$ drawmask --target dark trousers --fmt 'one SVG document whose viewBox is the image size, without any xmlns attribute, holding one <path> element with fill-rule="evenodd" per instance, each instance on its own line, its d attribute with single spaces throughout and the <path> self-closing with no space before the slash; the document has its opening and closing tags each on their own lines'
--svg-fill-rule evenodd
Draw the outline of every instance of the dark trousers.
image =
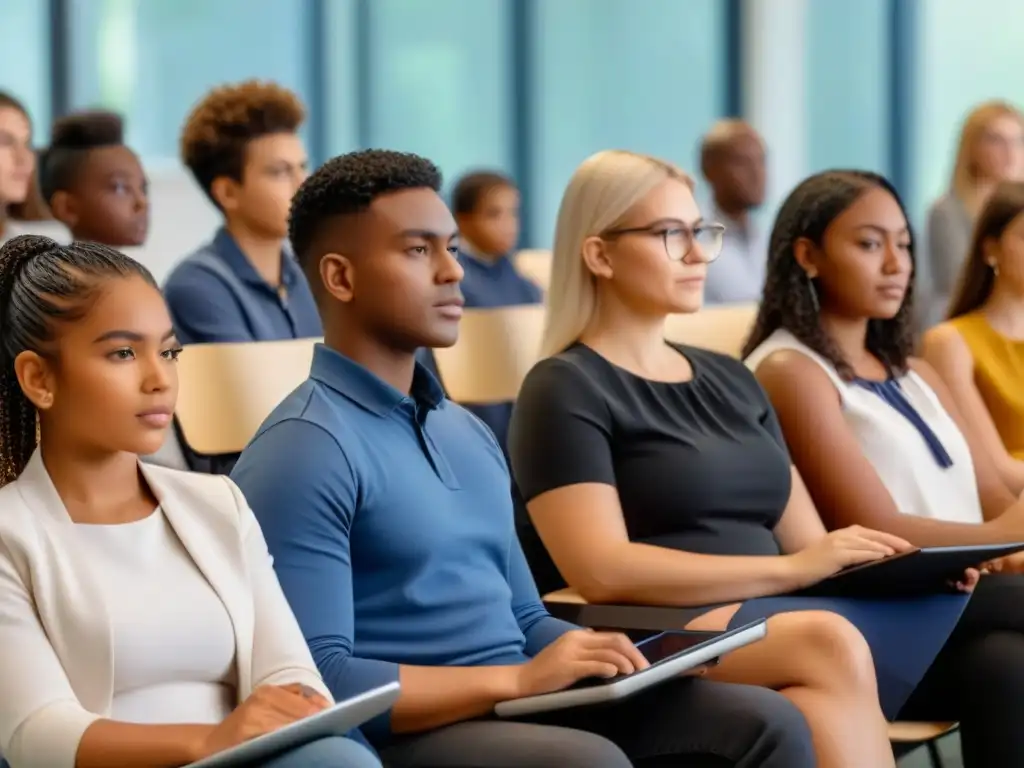
<svg viewBox="0 0 1024 768">
<path fill-rule="evenodd" d="M 763 688 L 714 682 L 693 678 L 681 678 L 620 703 L 548 713 L 529 722 L 486 719 L 465 722 L 377 746 L 386 768 L 630 768 L 812 768 L 815 763 L 808 726 L 796 708 L 780 694 Z"/>
<path fill-rule="evenodd" d="M 991 768 L 995 766 L 1024 766 L 1024 605 L 1024 576 L 995 574 L 983 576 L 957 627 L 932 666 L 901 712 L 900 720 L 960 721 L 964 768 Z"/>
</svg>

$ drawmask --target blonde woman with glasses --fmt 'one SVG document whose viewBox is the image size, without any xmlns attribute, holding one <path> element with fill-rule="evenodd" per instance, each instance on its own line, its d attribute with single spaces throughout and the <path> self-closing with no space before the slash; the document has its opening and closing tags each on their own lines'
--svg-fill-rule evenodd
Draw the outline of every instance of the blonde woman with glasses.
<svg viewBox="0 0 1024 768">
<path fill-rule="evenodd" d="M 562 576 L 590 602 L 675 606 L 693 629 L 714 630 L 769 616 L 768 639 L 723 660 L 709 675 L 720 681 L 753 684 L 778 690 L 801 710 L 810 725 L 820 768 L 893 767 L 885 716 L 894 717 L 944 643 L 968 597 L 958 593 L 888 603 L 780 596 L 814 584 L 843 568 L 909 549 L 908 543 L 894 536 L 858 527 L 827 533 L 788 455 L 774 412 L 752 374 L 737 359 L 664 341 L 663 326 L 669 314 L 699 311 L 708 267 L 721 250 L 723 226 L 703 219 L 694 199 L 691 179 L 671 164 L 639 154 L 611 150 L 586 159 L 569 182 L 558 217 L 543 360 L 528 375 L 514 409 L 509 444 L 514 476 L 532 521 Z M 961 589 L 969 592 L 978 574 L 965 575 Z"/>
</svg>

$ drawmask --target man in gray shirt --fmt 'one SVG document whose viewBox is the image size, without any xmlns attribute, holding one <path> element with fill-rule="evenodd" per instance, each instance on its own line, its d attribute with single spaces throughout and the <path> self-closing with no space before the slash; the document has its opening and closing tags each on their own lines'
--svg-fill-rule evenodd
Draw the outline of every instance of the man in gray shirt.
<svg viewBox="0 0 1024 768">
<path fill-rule="evenodd" d="M 708 270 L 705 291 L 705 304 L 759 302 L 762 293 L 767 257 L 767 238 L 752 219 L 752 211 L 764 203 L 766 188 L 765 144 L 759 134 L 748 124 L 739 120 L 724 120 L 715 124 L 703 139 L 701 146 L 701 170 L 712 190 L 712 205 L 705 215 L 706 219 L 726 224 L 722 254 Z"/>
</svg>

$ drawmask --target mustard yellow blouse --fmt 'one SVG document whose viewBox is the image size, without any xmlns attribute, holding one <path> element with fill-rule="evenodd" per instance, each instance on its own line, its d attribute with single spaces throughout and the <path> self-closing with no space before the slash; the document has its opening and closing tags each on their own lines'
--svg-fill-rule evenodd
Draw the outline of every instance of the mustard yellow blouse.
<svg viewBox="0 0 1024 768">
<path fill-rule="evenodd" d="M 976 311 L 950 321 L 965 341 L 974 359 L 974 380 L 1008 452 L 1017 459 L 1024 459 L 1024 341 L 1007 338 L 992 328 L 981 311 Z"/>
</svg>

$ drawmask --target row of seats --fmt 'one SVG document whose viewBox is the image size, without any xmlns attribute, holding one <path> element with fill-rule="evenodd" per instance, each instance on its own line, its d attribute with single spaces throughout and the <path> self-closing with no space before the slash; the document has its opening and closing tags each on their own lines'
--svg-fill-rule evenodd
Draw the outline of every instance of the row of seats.
<svg viewBox="0 0 1024 768">
<path fill-rule="evenodd" d="M 184 440 L 197 453 L 213 456 L 240 453 L 275 406 L 306 378 L 317 338 L 274 342 L 194 345 L 179 360 L 180 389 L 176 414 Z M 469 309 L 462 318 L 459 341 L 452 348 L 435 350 L 436 364 L 452 399 L 471 404 L 514 400 L 525 375 L 537 360 L 544 320 L 544 306 L 535 305 L 493 309 Z M 756 316 L 757 306 L 745 304 L 707 308 L 694 314 L 672 316 L 666 327 L 666 336 L 672 341 L 708 348 L 737 358 Z M 955 729 L 956 723 L 901 723 L 890 726 L 890 740 L 907 748 L 926 743 L 934 766 L 942 765 L 934 741 Z M 584 601 L 574 590 L 566 589 L 544 596 L 556 613 L 559 605 L 580 605 Z"/>
</svg>

